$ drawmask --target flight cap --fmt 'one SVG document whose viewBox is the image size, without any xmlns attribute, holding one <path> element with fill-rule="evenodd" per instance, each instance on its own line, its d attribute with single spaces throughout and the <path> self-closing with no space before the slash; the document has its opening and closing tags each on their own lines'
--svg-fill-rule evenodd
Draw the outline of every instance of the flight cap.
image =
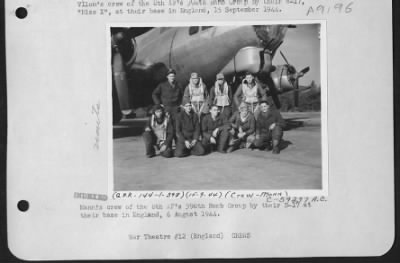
<svg viewBox="0 0 400 263">
<path fill-rule="evenodd" d="M 174 69 L 170 68 L 171 69 L 168 69 L 166 76 L 167 74 L 167 76 L 171 74 L 172 74 L 176 75 L 176 71 Z"/>
<path fill-rule="evenodd" d="M 199 78 L 199 74 L 195 72 L 193 72 L 192 74 L 191 72 L 191 77 L 189 78 L 194 79 Z"/>
<path fill-rule="evenodd" d="M 221 73 L 220 73 L 216 75 L 216 79 L 219 80 L 223 80 L 224 79 L 224 75 Z"/>
</svg>

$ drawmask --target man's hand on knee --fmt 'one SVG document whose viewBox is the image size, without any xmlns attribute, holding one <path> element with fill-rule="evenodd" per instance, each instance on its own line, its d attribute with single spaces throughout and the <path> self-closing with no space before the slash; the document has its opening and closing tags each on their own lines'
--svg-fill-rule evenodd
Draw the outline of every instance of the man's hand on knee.
<svg viewBox="0 0 400 263">
<path fill-rule="evenodd" d="M 188 149 L 192 148 L 191 147 L 191 143 L 189 141 L 185 140 L 185 147 Z"/>
</svg>

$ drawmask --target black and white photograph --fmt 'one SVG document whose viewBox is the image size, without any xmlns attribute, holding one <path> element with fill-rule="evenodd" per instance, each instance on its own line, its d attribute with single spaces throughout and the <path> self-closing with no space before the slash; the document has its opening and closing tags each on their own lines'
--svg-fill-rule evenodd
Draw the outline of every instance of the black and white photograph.
<svg viewBox="0 0 400 263">
<path fill-rule="evenodd" d="M 321 119 L 321 23 L 305 24 L 283 24 L 168 27 L 110 27 L 111 41 L 113 145 L 113 191 L 198 189 L 211 190 L 216 189 L 321 190 L 323 185 Z"/>
<path fill-rule="evenodd" d="M 396 178 L 398 153 L 392 150 L 396 144 L 396 94 L 393 84 L 393 40 L 392 2 L 367 0 L 336 2 L 326 1 L 168 0 L 36 1 L 26 2 L 5 0 L 6 91 L 7 125 L 5 195 L 5 243 L 16 260 L 137 260 L 274 259 L 348 257 L 368 257 L 374 259 L 393 251 L 396 232 Z"/>
</svg>

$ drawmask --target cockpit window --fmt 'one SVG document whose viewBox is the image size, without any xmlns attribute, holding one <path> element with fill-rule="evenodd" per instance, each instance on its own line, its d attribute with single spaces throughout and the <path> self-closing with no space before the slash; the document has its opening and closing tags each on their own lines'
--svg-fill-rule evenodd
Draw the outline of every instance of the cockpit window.
<svg viewBox="0 0 400 263">
<path fill-rule="evenodd" d="M 202 26 L 202 29 L 201 30 L 203 31 L 213 27 L 214 26 Z"/>
<path fill-rule="evenodd" d="M 191 35 L 195 34 L 199 31 L 199 27 L 197 26 L 193 27 L 189 27 L 189 35 Z"/>
</svg>

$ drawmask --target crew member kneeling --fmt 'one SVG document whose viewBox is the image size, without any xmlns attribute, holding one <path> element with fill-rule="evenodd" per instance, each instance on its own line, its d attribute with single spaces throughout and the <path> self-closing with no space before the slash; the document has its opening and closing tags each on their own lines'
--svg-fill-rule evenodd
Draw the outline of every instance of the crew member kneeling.
<svg viewBox="0 0 400 263">
<path fill-rule="evenodd" d="M 200 125 L 198 117 L 192 110 L 192 106 L 190 101 L 185 100 L 183 105 L 184 111 L 179 113 L 176 120 L 176 130 L 177 142 L 175 152 L 175 157 L 183 157 L 187 156 L 191 154 L 196 155 L 205 155 L 205 149 L 199 141 L 200 131 Z"/>
<path fill-rule="evenodd" d="M 250 148 L 250 147 L 254 141 L 255 137 L 255 118 L 253 114 L 249 111 L 247 106 L 245 103 L 241 103 L 239 107 L 239 112 L 235 112 L 233 116 L 232 116 L 230 120 L 232 128 L 230 132 L 231 132 L 231 136 L 229 143 L 229 147 L 227 152 L 231 152 L 237 149 L 242 148 Z"/>
<path fill-rule="evenodd" d="M 210 113 L 203 118 L 201 127 L 203 136 L 202 143 L 205 148 L 207 152 L 211 152 L 216 146 L 218 152 L 225 153 L 228 142 L 230 125 L 229 120 L 225 116 L 220 114 L 218 105 L 212 105 L 210 109 Z"/>
<path fill-rule="evenodd" d="M 159 151 L 161 156 L 168 158 L 173 157 L 172 148 L 172 141 L 174 134 L 174 128 L 168 114 L 166 114 L 164 108 L 160 105 L 155 105 L 153 108 L 153 112 L 145 128 L 143 135 L 146 151 L 146 156 L 150 158 L 156 156 L 155 147 Z"/>
<path fill-rule="evenodd" d="M 280 113 L 277 109 L 273 109 L 270 104 L 266 101 L 261 101 L 260 103 L 261 111 L 258 117 L 256 125 L 256 138 L 254 142 L 254 147 L 261 149 L 271 150 L 272 148 L 274 154 L 280 154 L 280 147 L 279 149 L 280 142 L 283 136 L 283 130 L 285 123 Z M 272 140 L 272 146 L 270 145 Z"/>
</svg>

